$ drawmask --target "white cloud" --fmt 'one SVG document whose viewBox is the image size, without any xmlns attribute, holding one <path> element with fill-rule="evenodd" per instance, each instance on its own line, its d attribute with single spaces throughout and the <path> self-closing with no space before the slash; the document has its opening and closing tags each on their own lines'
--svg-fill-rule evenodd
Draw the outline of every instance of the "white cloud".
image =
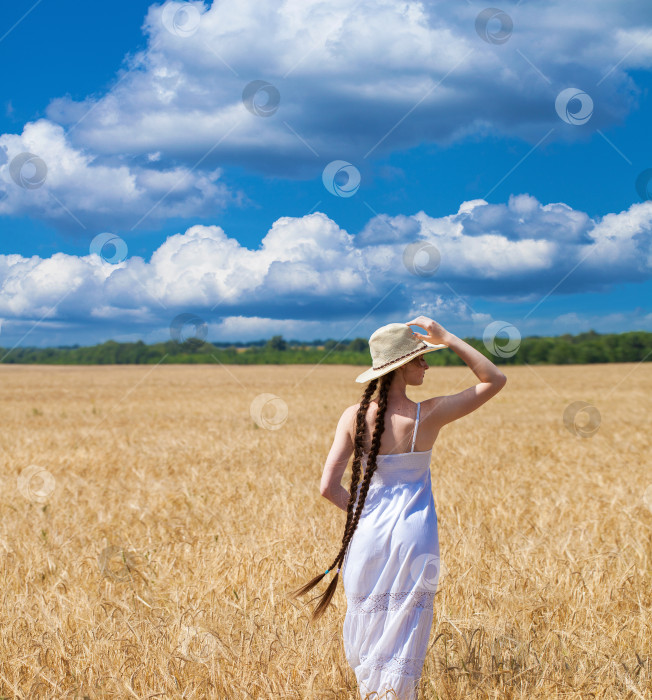
<svg viewBox="0 0 652 700">
<path fill-rule="evenodd" d="M 48 118 L 71 128 L 73 145 L 107 156 L 159 154 L 159 163 L 184 162 L 189 165 L 205 155 L 204 167 L 230 162 L 266 172 L 298 174 L 337 157 L 359 162 L 376 146 L 379 154 L 428 142 L 448 143 L 478 131 L 494 130 L 536 142 L 554 125 L 556 132 L 551 138 L 574 138 L 621 121 L 636 101 L 636 88 L 626 71 L 652 66 L 651 12 L 645 2 L 622 3 L 579 0 L 571 8 L 564 2 L 526 3 L 506 9 L 513 21 L 513 33 L 503 45 L 481 39 L 474 25 L 481 6 L 469 3 L 430 3 L 413 0 L 283 0 L 277 3 L 244 0 L 229 2 L 220 0 L 207 7 L 201 2 L 190 3 L 197 15 L 197 30 L 184 38 L 169 31 L 162 19 L 168 5 L 151 5 L 143 26 L 149 46 L 130 58 L 118 81 L 105 96 L 74 103 L 68 96 L 52 100 L 47 111 Z M 572 85 L 588 91 L 596 109 L 582 131 L 561 121 L 553 109 L 558 92 Z M 242 104 L 243 87 L 256 78 L 269 81 L 280 93 L 279 110 L 268 119 L 250 114 Z M 178 2 L 172 5 L 182 11 L 190 5 Z"/>
<path fill-rule="evenodd" d="M 213 325 L 231 317 L 280 319 L 290 324 L 309 323 L 319 317 L 324 324 L 359 319 L 382 302 L 382 314 L 429 314 L 466 320 L 477 325 L 486 321 L 485 313 L 474 310 L 468 300 L 476 296 L 505 302 L 538 301 L 548 295 L 605 291 L 613 284 L 651 279 L 652 201 L 633 205 L 627 210 L 596 221 L 560 203 L 542 205 L 530 196 L 511 196 L 507 204 L 463 203 L 455 214 L 435 219 L 421 212 L 413 216 L 380 217 L 391 230 L 391 242 L 374 243 L 374 235 L 380 236 L 381 226 L 374 218 L 359 236 L 349 234 L 320 212 L 299 218 L 283 217 L 275 222 L 255 251 L 228 236 L 221 227 L 196 225 L 167 239 L 148 260 L 133 256 L 114 266 L 93 255 L 76 256 L 58 253 L 49 258 L 0 255 L 0 315 L 9 321 L 36 319 L 47 313 L 46 327 L 49 322 L 110 322 L 124 326 L 128 324 L 168 325 L 176 314 L 191 310 Z M 404 263 L 405 247 L 419 240 L 438 249 L 442 261 L 435 273 L 423 276 L 409 272 Z M 558 229 L 569 232 L 566 242 L 560 239 Z"/>
<path fill-rule="evenodd" d="M 298 339 L 303 340 L 317 338 L 339 338 L 348 333 L 354 324 L 352 323 L 334 321 L 326 324 L 320 320 L 302 320 L 265 318 L 256 316 L 230 316 L 209 327 L 211 331 L 209 337 L 224 338 L 226 342 L 230 340 L 252 341 L 270 337 L 281 333 L 286 339 Z M 354 333 L 354 338 L 359 336 Z"/>
<path fill-rule="evenodd" d="M 420 289 L 412 287 L 412 302 L 406 314 L 410 319 L 415 318 L 421 315 L 436 319 L 441 318 L 455 318 L 459 321 L 465 320 L 470 320 L 475 323 L 478 319 L 469 313 L 468 305 L 461 299 L 453 298 L 447 298 L 437 293 L 432 299 L 430 295 L 426 300 Z"/>
<path fill-rule="evenodd" d="M 652 67 L 652 11 L 643 0 L 628 3 L 582 0 L 575 2 L 523 3 L 507 9 L 515 29 L 504 44 L 495 44 L 482 40 L 474 28 L 480 6 L 469 3 L 432 3 L 415 0 L 283 0 L 276 2 L 217 0 L 210 5 L 195 1 L 151 5 L 142 26 L 148 47 L 129 56 L 107 93 L 76 102 L 68 96 L 51 100 L 45 118 L 25 125 L 22 134 L 0 134 L 0 214 L 31 216 L 72 231 L 136 227 L 175 217 L 205 217 L 217 214 L 227 204 L 244 200 L 244 194 L 230 191 L 223 179 L 223 168 L 235 164 L 241 169 L 294 177 L 318 177 L 327 161 L 344 158 L 363 167 L 364 159 L 430 142 L 445 144 L 479 133 L 500 132 L 535 143 L 554 126 L 553 138 L 584 138 L 597 129 L 621 122 L 637 101 L 637 89 L 627 70 Z M 550 241 L 566 242 L 586 227 L 584 213 L 571 220 L 566 205 L 550 205 L 547 223 L 559 216 L 560 227 L 541 231 L 548 243 L 534 243 L 536 232 L 530 230 L 531 242 L 509 247 L 507 267 L 519 264 L 535 268 L 555 257 Z M 562 122 L 553 109 L 557 93 L 571 85 L 589 91 L 595 107 L 589 122 L 580 129 Z M 254 115 L 243 106 L 243 88 L 257 78 L 269 81 L 281 94 L 277 112 L 268 118 Z M 32 190 L 18 187 L 10 176 L 10 163 L 20 153 L 33 153 L 48 166 L 44 186 Z M 183 37 L 170 32 L 170 8 L 196 15 L 196 30 Z M 417 218 L 396 218 L 383 227 L 387 244 L 418 223 Z M 535 204 L 524 194 L 513 206 L 525 217 Z M 307 272 L 289 261 L 282 267 L 296 279 Z M 478 249 L 502 245 L 499 239 L 479 241 Z M 494 275 L 502 274 L 504 266 L 493 262 Z M 478 201 L 466 203 L 469 212 L 477 210 Z M 335 282 L 355 286 L 354 278 Z M 487 236 L 487 222 L 476 219 Z"/>
<path fill-rule="evenodd" d="M 142 220 L 150 223 L 175 216 L 189 217 L 216 214 L 236 198 L 220 180 L 222 172 L 219 168 L 209 172 L 190 172 L 185 166 L 156 170 L 141 165 L 112 162 L 102 163 L 85 149 L 73 147 L 61 126 L 44 119 L 26 124 L 22 134 L 0 134 L 0 215 L 19 215 L 27 213 L 31 216 L 77 232 L 100 227 L 136 227 Z M 15 167 L 23 153 L 37 156 L 25 161 L 20 171 Z"/>
</svg>

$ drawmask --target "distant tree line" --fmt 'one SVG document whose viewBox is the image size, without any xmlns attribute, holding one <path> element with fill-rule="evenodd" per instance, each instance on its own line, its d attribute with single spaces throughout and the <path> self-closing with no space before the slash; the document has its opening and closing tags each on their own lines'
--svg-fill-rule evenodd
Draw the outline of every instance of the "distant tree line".
<svg viewBox="0 0 652 700">
<path fill-rule="evenodd" d="M 182 363 L 207 364 L 213 363 L 234 364 L 333 364 L 370 365 L 371 361 L 367 339 L 359 337 L 349 341 L 324 340 L 308 341 L 286 340 L 279 334 L 268 339 L 246 343 L 209 342 L 192 337 L 182 342 L 172 340 L 149 345 L 141 341 L 126 343 L 107 341 L 99 345 L 83 347 L 78 345 L 44 348 L 32 347 L 0 348 L 0 357 L 3 364 L 45 364 L 78 365 Z M 482 339 L 468 338 L 463 339 L 497 364 L 578 364 L 651 361 L 652 357 L 652 332 L 634 331 L 617 334 L 600 334 L 592 330 L 574 336 L 567 334 L 553 337 L 533 336 L 522 338 L 516 351 L 508 350 L 507 339 L 496 338 L 493 353 L 488 350 Z M 450 349 L 425 354 L 426 361 L 433 366 L 463 365 L 462 360 Z"/>
</svg>

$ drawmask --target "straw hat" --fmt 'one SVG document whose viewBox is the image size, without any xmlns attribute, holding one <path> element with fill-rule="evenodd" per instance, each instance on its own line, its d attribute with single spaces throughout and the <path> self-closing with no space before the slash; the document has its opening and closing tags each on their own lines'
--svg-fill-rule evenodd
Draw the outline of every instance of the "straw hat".
<svg viewBox="0 0 652 700">
<path fill-rule="evenodd" d="M 416 338 L 407 324 L 403 323 L 390 323 L 376 330 L 369 338 L 369 347 L 372 358 L 372 367 L 366 370 L 356 377 L 356 382 L 363 383 L 386 374 L 403 365 L 422 354 L 447 347 L 443 344 L 433 344 Z"/>
</svg>

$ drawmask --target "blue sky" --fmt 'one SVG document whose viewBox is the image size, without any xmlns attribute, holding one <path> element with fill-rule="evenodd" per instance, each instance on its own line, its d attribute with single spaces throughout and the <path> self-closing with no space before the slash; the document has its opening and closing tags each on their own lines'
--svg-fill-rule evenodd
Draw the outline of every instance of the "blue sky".
<svg viewBox="0 0 652 700">
<path fill-rule="evenodd" d="M 178 314 L 194 313 L 208 324 L 208 340 L 250 340 L 278 334 L 300 339 L 368 337 L 377 326 L 426 313 L 459 336 L 479 336 L 496 319 L 515 326 L 522 335 L 651 330 L 652 203 L 635 188 L 637 177 L 652 165 L 649 125 L 651 112 L 652 9 L 643 2 L 507 3 L 487 14 L 483 3 L 357 2 L 167 2 L 67 3 L 65 16 L 52 0 L 13 3 L 2 16 L 0 48 L 6 66 L 0 114 L 0 346 L 94 344 L 108 339 L 165 341 Z M 259 115 L 267 93 L 260 89 L 246 109 L 242 92 L 255 81 L 266 81 L 272 96 L 269 116 Z M 336 196 L 347 172 L 361 181 L 352 196 Z M 323 175 L 333 161 L 344 161 L 339 173 L 328 191 Z M 120 256 L 111 245 L 100 247 L 104 239 L 120 240 Z"/>
</svg>

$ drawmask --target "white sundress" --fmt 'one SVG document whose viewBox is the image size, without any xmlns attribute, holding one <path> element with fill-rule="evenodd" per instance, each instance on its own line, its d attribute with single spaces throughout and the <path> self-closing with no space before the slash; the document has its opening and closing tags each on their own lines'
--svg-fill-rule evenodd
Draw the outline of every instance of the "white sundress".
<svg viewBox="0 0 652 700">
<path fill-rule="evenodd" d="M 433 620 L 433 601 L 439 579 L 440 567 L 437 519 L 431 485 L 430 462 L 432 451 L 414 452 L 420 409 L 419 402 L 410 452 L 379 455 L 358 525 L 347 551 L 342 568 L 343 583 L 347 600 L 347 610 L 343 626 L 343 639 L 346 658 L 356 674 L 361 699 L 371 692 L 374 698 L 388 697 L 398 700 L 415 700 Z"/>
</svg>

